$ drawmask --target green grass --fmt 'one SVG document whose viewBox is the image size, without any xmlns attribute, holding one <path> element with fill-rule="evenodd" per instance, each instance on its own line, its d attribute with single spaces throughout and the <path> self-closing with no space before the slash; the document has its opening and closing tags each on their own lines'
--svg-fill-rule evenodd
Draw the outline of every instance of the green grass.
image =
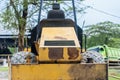
<svg viewBox="0 0 120 80">
<path fill-rule="evenodd" d="M 120 69 L 109 69 L 109 80 L 120 80 Z M 115 77 L 116 77 L 116 78 L 115 79 Z"/>
<path fill-rule="evenodd" d="M 112 77 L 109 77 L 109 80 L 120 80 Z"/>
<path fill-rule="evenodd" d="M 8 71 L 8 67 L 0 67 L 0 71 Z"/>
</svg>

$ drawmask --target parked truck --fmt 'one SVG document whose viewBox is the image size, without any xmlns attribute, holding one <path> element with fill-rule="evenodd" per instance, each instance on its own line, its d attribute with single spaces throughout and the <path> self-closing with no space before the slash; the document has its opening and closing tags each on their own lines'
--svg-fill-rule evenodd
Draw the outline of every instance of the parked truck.
<svg viewBox="0 0 120 80">
<path fill-rule="evenodd" d="M 111 61 L 119 61 L 120 59 L 120 49 L 118 48 L 109 47 L 106 45 L 98 45 L 100 46 L 95 46 L 87 49 L 90 50 L 95 51 L 101 54 L 106 61 L 108 60 Z"/>
</svg>

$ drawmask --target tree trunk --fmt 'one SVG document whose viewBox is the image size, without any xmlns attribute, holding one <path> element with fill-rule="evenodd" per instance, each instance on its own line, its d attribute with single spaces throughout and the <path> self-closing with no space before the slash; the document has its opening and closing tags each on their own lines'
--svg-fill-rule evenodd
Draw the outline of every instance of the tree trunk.
<svg viewBox="0 0 120 80">
<path fill-rule="evenodd" d="M 23 12 L 21 13 L 23 13 L 19 23 L 21 23 L 19 25 L 19 29 L 18 42 L 18 51 L 23 51 L 24 49 L 24 38 L 26 26 L 27 17 L 28 13 L 28 0 L 24 0 L 23 8 Z"/>
<path fill-rule="evenodd" d="M 23 0 L 23 10 L 21 14 L 17 9 L 13 0 L 10 0 L 10 4 L 11 4 L 15 12 L 15 17 L 17 18 L 18 22 L 19 31 L 18 38 L 18 51 L 23 51 L 24 49 L 24 38 L 26 26 L 27 17 L 28 13 L 28 0 Z"/>
<path fill-rule="evenodd" d="M 26 24 L 26 20 L 24 23 L 23 21 L 22 19 L 20 23 L 21 23 L 23 24 L 19 24 L 19 28 L 18 41 L 18 51 L 23 51 L 24 49 L 24 37 Z"/>
<path fill-rule="evenodd" d="M 24 35 L 23 35 L 19 33 L 18 38 L 18 51 L 23 51 L 24 49 Z"/>
</svg>

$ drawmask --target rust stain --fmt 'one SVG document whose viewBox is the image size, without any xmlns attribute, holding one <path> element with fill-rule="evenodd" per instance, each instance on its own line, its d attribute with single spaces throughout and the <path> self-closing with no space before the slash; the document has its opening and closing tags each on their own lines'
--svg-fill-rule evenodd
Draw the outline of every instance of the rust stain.
<svg viewBox="0 0 120 80">
<path fill-rule="evenodd" d="M 57 36 L 56 36 L 53 38 L 58 39 L 66 40 L 68 39 L 63 37 Z"/>
<path fill-rule="evenodd" d="M 49 48 L 49 58 L 52 59 L 63 59 L 63 48 Z"/>
<path fill-rule="evenodd" d="M 76 59 L 79 55 L 79 51 L 75 48 L 68 48 L 68 51 L 69 59 Z"/>
<path fill-rule="evenodd" d="M 103 66 L 99 65 L 96 66 L 95 64 L 75 64 L 71 66 L 68 71 L 70 77 L 76 80 L 108 80 L 106 78 L 107 74 L 106 73 L 106 69 L 104 65 Z"/>
<path fill-rule="evenodd" d="M 31 60 L 32 58 L 30 54 L 28 54 L 25 59 L 26 59 L 26 63 L 31 63 Z"/>
</svg>

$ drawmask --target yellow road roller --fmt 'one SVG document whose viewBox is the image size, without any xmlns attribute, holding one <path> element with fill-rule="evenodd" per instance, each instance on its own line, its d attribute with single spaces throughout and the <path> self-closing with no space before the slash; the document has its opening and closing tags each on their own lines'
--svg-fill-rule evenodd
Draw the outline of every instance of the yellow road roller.
<svg viewBox="0 0 120 80">
<path fill-rule="evenodd" d="M 60 11 L 60 6 L 58 3 L 54 3 L 52 8 L 54 8 L 48 12 L 47 19 L 45 19 L 41 20 L 31 33 L 31 52 L 26 52 L 22 51 L 14 54 L 11 59 L 11 80 L 108 80 L 108 70 L 107 65 L 104 61 L 100 54 L 99 53 L 99 56 L 97 52 L 91 52 L 89 51 L 82 53 L 82 29 L 78 26 L 76 24 L 72 19 L 66 19 L 63 11 L 61 9 Z M 74 11 L 75 11 L 74 0 L 72 0 L 73 6 Z M 41 6 L 42 4 L 42 0 L 41 1 Z"/>
</svg>

